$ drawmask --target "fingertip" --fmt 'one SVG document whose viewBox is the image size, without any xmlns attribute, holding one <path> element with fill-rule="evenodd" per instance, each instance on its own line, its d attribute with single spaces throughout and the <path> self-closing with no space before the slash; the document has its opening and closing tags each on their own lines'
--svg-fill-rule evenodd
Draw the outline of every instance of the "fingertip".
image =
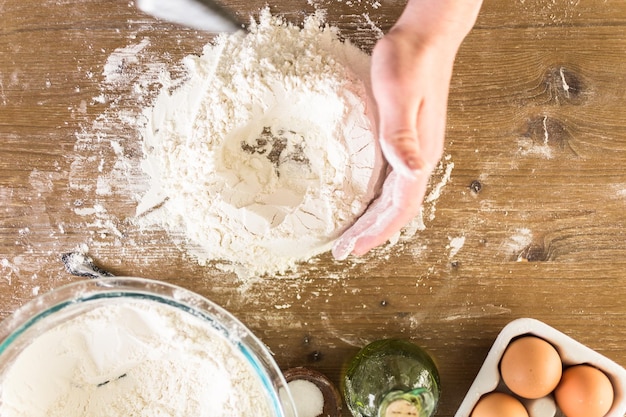
<svg viewBox="0 0 626 417">
<path fill-rule="evenodd" d="M 382 245 L 386 243 L 384 242 L 389 242 L 389 238 L 386 233 L 382 232 L 377 232 L 370 234 L 365 234 L 360 237 L 355 244 L 352 250 L 352 255 L 358 257 L 364 256 L 374 249 Z"/>
<path fill-rule="evenodd" d="M 368 253 L 372 248 L 359 242 L 361 239 L 354 238 L 352 239 L 348 239 L 348 241 L 338 241 L 333 247 L 331 252 L 333 256 L 336 260 L 341 261 L 346 259 L 350 256 L 360 257 Z"/>
<path fill-rule="evenodd" d="M 355 244 L 355 239 L 346 238 L 341 236 L 334 244 L 331 250 L 333 257 L 337 260 L 341 261 L 347 259 L 348 257 L 353 251 Z"/>
<path fill-rule="evenodd" d="M 368 248 L 362 247 L 364 248 L 359 248 L 355 246 L 351 254 L 356 257 L 360 257 L 366 255 L 371 249 L 372 248 Z"/>
</svg>

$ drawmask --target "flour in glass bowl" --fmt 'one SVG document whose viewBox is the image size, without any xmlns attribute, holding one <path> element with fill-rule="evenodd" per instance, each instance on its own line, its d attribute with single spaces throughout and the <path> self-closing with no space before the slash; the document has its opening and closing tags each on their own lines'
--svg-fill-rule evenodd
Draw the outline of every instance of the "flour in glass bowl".
<svg viewBox="0 0 626 417">
<path fill-rule="evenodd" d="M 153 106 L 144 111 L 148 121 L 143 132 L 145 158 L 141 168 L 151 176 L 151 186 L 136 209 L 142 225 L 161 225 L 168 231 L 185 236 L 200 249 L 195 252 L 200 262 L 227 261 L 227 268 L 247 276 L 281 273 L 314 256 L 330 249 L 334 240 L 357 219 L 377 193 L 384 169 L 384 164 L 366 114 L 364 82 L 369 66 L 369 57 L 349 43 L 340 41 L 335 30 L 323 24 L 319 14 L 308 17 L 301 28 L 263 11 L 259 21 L 251 24 L 249 31 L 218 37 L 215 42 L 206 46 L 201 56 L 185 57 L 186 77 L 175 89 L 165 85 Z"/>
<path fill-rule="evenodd" d="M 250 361 L 236 348 L 236 344 L 202 318 L 168 305 L 142 301 L 123 301 L 99 306 L 63 322 L 35 338 L 17 357 L 0 379 L 0 416 L 5 417 L 72 417 L 76 416 L 109 417 L 135 416 L 140 417 L 246 417 L 250 416 L 269 417 L 274 416 L 266 388 Z"/>
</svg>

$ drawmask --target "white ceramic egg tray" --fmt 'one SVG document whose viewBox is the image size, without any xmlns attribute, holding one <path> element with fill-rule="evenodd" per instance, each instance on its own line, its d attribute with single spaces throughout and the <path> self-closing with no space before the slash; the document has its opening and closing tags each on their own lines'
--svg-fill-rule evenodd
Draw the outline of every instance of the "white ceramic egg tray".
<svg viewBox="0 0 626 417">
<path fill-rule="evenodd" d="M 492 391 L 509 392 L 501 380 L 499 369 L 500 360 L 510 341 L 518 336 L 529 334 L 537 336 L 549 342 L 557 349 L 565 366 L 584 363 L 592 365 L 601 370 L 609 377 L 614 389 L 614 400 L 611 408 L 605 417 L 624 417 L 626 413 L 626 370 L 618 364 L 559 331 L 538 320 L 529 318 L 521 318 L 513 321 L 504 327 L 496 339 L 468 392 L 456 413 L 454 417 L 469 417 L 475 405 L 481 396 Z M 536 400 L 522 400 L 528 411 L 530 417 L 554 417 L 558 411 L 552 395 Z"/>
</svg>

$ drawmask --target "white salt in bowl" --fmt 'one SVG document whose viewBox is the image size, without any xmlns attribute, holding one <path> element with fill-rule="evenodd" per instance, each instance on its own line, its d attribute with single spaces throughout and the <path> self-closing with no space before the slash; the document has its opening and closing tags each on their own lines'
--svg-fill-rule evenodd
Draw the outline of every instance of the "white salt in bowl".
<svg viewBox="0 0 626 417">
<path fill-rule="evenodd" d="M 21 415 L 53 417 L 57 415 L 67 417 L 87 415 L 93 416 L 138 415 L 257 416 L 278 417 L 293 416 L 295 408 L 282 373 L 267 349 L 257 337 L 230 313 L 204 297 L 182 288 L 161 282 L 137 278 L 103 278 L 72 283 L 42 295 L 23 306 L 0 324 L 0 415 L 7 417 Z"/>
</svg>

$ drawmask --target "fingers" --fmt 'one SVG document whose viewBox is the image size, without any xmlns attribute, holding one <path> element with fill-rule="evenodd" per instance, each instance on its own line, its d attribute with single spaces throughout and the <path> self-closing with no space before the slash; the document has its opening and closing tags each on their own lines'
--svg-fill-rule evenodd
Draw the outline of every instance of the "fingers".
<svg viewBox="0 0 626 417">
<path fill-rule="evenodd" d="M 425 172 L 411 179 L 392 171 L 385 181 L 381 195 L 372 203 L 368 209 L 335 243 L 332 250 L 333 256 L 339 260 L 345 259 L 351 254 L 359 256 L 364 254 L 373 248 L 387 241 L 419 213 L 420 208 L 428 183 L 429 173 Z"/>
</svg>

